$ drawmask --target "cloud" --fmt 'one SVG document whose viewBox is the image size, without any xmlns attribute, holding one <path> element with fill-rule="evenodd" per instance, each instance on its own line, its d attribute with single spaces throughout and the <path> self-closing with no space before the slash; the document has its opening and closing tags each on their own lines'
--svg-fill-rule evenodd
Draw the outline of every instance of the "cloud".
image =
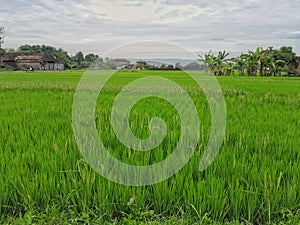
<svg viewBox="0 0 300 225">
<path fill-rule="evenodd" d="M 122 1 L 100 0 L 102 1 L 95 0 L 91 0 L 89 5 L 84 7 L 78 6 L 79 7 L 87 9 L 91 9 L 92 12 L 101 19 L 105 19 L 117 22 L 125 23 L 152 24 L 169 24 L 180 23 L 199 16 L 203 15 L 207 15 L 210 13 L 201 7 L 189 4 L 180 5 L 168 4 L 163 1 L 148 1 L 126 1 L 128 0 Z"/>
<path fill-rule="evenodd" d="M 281 1 L 277 0 L 250 0 L 246 1 L 234 0 L 130 0 L 52 0 L 45 1 L 39 0 L 24 1 L 20 0 L 11 0 L 3 2 L 0 11 L 0 25 L 5 26 L 9 31 L 5 41 L 4 47 L 17 47 L 22 44 L 49 44 L 64 48 L 73 54 L 77 51 L 82 50 L 87 53 L 92 52 L 100 53 L 128 42 L 146 40 L 153 40 L 170 41 L 185 46 L 195 52 L 212 50 L 216 51 L 225 49 L 234 52 L 244 52 L 259 46 L 266 47 L 270 46 L 291 45 L 298 54 L 300 54 L 300 36 L 299 27 L 300 15 L 297 11 L 300 7 L 300 0 Z"/>
<path fill-rule="evenodd" d="M 288 35 L 282 38 L 295 39 L 300 39 L 300 31 L 292 31 L 294 32 L 290 32 L 287 34 Z"/>
</svg>

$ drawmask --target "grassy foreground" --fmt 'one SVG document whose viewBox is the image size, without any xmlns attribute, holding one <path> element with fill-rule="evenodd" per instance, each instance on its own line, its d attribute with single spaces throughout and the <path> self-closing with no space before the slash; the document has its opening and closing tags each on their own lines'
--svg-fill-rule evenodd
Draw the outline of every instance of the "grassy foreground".
<svg viewBox="0 0 300 225">
<path fill-rule="evenodd" d="M 153 116 L 162 116 L 170 129 L 164 142 L 154 151 L 143 153 L 127 150 L 117 141 L 109 122 L 110 110 L 115 97 L 124 86 L 133 80 L 151 75 L 162 76 L 171 79 L 181 85 L 192 98 L 198 110 L 201 123 L 200 139 L 195 154 L 186 166 L 170 179 L 158 184 L 144 187 L 129 187 L 110 182 L 93 171 L 81 155 L 75 141 L 72 126 L 72 104 L 76 86 L 84 72 L 58 72 L 26 73 L 20 72 L 0 73 L 0 221 L 5 224 L 145 224 L 300 224 L 300 78 L 219 77 L 218 79 L 223 91 L 227 107 L 227 121 L 226 138 L 218 156 L 209 168 L 203 172 L 197 170 L 209 136 L 210 120 L 210 111 L 205 97 L 196 84 L 182 72 L 143 71 L 133 72 L 119 72 L 109 81 L 99 96 L 95 117 L 98 131 L 106 146 L 115 157 L 130 164 L 141 165 L 158 162 L 172 153 L 179 135 L 179 119 L 175 110 L 165 101 L 156 98 L 141 100 L 132 111 L 131 126 L 134 134 L 143 138 L 149 137 L 148 123 Z"/>
</svg>

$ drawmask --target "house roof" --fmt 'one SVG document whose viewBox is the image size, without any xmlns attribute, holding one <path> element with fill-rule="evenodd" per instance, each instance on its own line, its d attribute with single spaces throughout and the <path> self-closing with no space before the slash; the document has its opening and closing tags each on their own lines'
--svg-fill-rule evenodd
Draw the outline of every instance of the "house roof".
<svg viewBox="0 0 300 225">
<path fill-rule="evenodd" d="M 33 61 L 53 63 L 63 63 L 63 60 L 59 58 L 52 54 L 42 55 L 27 54 L 13 53 L 7 53 L 2 57 L 2 61 L 5 62 L 12 62 L 29 61 Z"/>
<path fill-rule="evenodd" d="M 44 60 L 46 61 L 55 62 L 57 61 L 57 57 L 54 55 L 48 54 L 44 56 Z"/>
<path fill-rule="evenodd" d="M 129 65 L 131 62 L 129 60 L 125 59 L 113 59 L 113 60 L 118 66 Z"/>
<path fill-rule="evenodd" d="M 25 60 L 31 60 L 38 61 L 43 60 L 44 56 L 42 55 L 20 55 L 16 57 L 15 60 L 17 61 L 22 60 L 20 61 Z"/>
<path fill-rule="evenodd" d="M 21 54 L 15 53 L 5 53 L 5 54 L 2 58 L 3 62 L 14 61 L 15 61 L 15 58 Z"/>
</svg>

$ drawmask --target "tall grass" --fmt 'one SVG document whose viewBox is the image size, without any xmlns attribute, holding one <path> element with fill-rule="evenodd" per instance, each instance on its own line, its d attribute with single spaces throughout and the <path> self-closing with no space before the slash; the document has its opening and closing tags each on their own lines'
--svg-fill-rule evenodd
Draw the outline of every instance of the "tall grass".
<svg viewBox="0 0 300 225">
<path fill-rule="evenodd" d="M 299 189 L 300 185 L 300 128 L 300 79 L 240 77 L 224 77 L 218 78 L 224 93 L 227 107 L 227 123 L 226 138 L 218 156 L 209 168 L 203 172 L 198 171 L 199 163 L 209 137 L 210 119 L 210 111 L 205 97 L 194 82 L 181 72 L 166 72 L 140 71 L 138 72 L 118 72 L 108 83 L 100 94 L 95 115 L 99 135 L 113 156 L 125 162 L 136 165 L 146 165 L 160 161 L 172 153 L 180 134 L 180 120 L 175 110 L 168 102 L 154 98 L 147 98 L 138 103 L 131 113 L 131 126 L 134 134 L 142 138 L 149 137 L 148 123 L 153 116 L 160 116 L 166 120 L 169 129 L 166 138 L 158 148 L 151 152 L 137 152 L 127 149 L 117 140 L 109 123 L 111 108 L 115 95 L 128 83 L 138 78 L 153 75 L 168 77 L 185 88 L 194 101 L 198 111 L 201 123 L 200 138 L 196 151 L 189 163 L 173 177 L 161 183 L 144 187 L 129 187 L 110 182 L 93 171 L 81 155 L 73 136 L 71 111 L 74 92 L 82 73 L 78 72 L 43 73 L 0 73 L 0 211 L 0 218 L 4 219 L 21 217 L 34 219 L 41 215 L 54 212 L 56 216 L 61 215 L 68 223 L 93 220 L 110 221 L 132 216 L 137 217 L 143 213 L 160 217 L 190 217 L 195 223 L 206 217 L 213 221 L 246 221 L 257 224 L 262 224 L 289 220 L 288 215 L 299 215 L 300 203 Z"/>
</svg>

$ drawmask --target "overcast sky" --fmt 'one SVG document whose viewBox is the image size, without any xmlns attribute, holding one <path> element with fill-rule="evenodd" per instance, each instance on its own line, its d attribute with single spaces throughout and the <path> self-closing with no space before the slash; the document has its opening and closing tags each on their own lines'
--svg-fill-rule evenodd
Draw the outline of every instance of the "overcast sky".
<svg viewBox="0 0 300 225">
<path fill-rule="evenodd" d="M 225 49 L 230 52 L 245 52 L 258 46 L 266 47 L 271 46 L 278 47 L 282 45 L 293 46 L 296 53 L 300 55 L 300 0 L 209 0 L 69 0 L 6 0 L 1 2 L 0 15 L 0 26 L 4 26 L 8 31 L 3 48 L 16 48 L 22 44 L 45 44 L 63 48 L 72 54 L 80 50 L 86 53 L 92 52 L 101 54 L 111 49 L 129 42 L 148 40 L 159 40 L 167 42 L 171 42 L 189 49 L 195 53 L 206 52 L 210 50 L 216 51 Z M 159 51 L 160 47 L 152 50 Z"/>
</svg>

